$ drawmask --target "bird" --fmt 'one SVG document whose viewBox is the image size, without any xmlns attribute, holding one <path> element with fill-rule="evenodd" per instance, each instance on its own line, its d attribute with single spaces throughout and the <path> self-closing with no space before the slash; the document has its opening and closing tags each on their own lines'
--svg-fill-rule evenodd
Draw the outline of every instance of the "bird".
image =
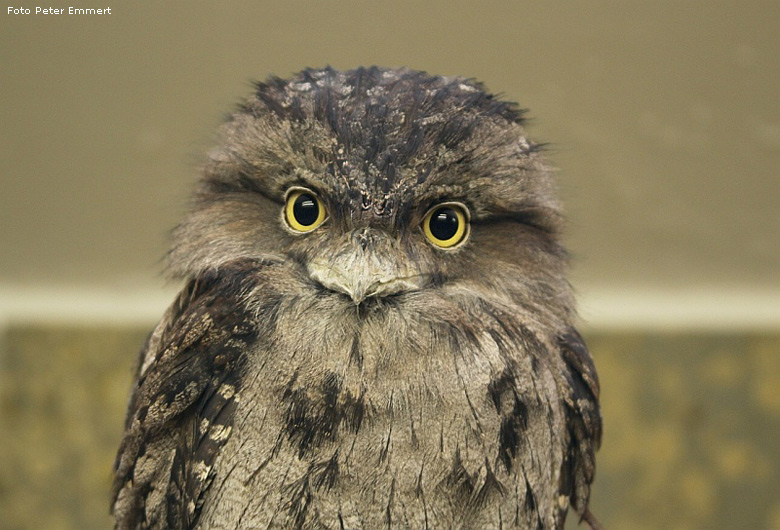
<svg viewBox="0 0 780 530">
<path fill-rule="evenodd" d="M 570 509 L 590 528 L 601 528 L 588 506 L 602 430 L 597 369 L 579 331 L 573 290 L 566 278 L 570 260 L 561 240 L 565 221 L 545 146 L 526 137 L 526 110 L 493 94 L 475 79 L 376 66 L 340 71 L 329 66 L 252 84 L 252 93 L 225 119 L 204 162 L 189 210 L 172 233 L 166 272 L 184 286 L 141 348 L 114 473 L 112 508 L 116 529 L 288 528 L 293 529 L 562 529 Z"/>
</svg>

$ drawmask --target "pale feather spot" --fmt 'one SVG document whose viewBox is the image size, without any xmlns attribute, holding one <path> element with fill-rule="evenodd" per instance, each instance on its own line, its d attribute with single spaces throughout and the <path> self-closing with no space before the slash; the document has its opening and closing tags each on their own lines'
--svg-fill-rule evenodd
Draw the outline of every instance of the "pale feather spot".
<svg viewBox="0 0 780 530">
<path fill-rule="evenodd" d="M 568 508 L 569 500 L 567 496 L 562 495 L 558 497 L 558 502 L 559 508 L 563 510 Z"/>
<path fill-rule="evenodd" d="M 227 384 L 224 384 L 219 387 L 218 393 L 226 399 L 232 398 L 235 394 L 235 386 Z"/>
<path fill-rule="evenodd" d="M 209 433 L 209 437 L 213 440 L 218 442 L 222 442 L 226 440 L 229 436 L 232 430 L 232 426 L 215 425 Z"/>
<path fill-rule="evenodd" d="M 201 482 L 205 481 L 208 477 L 211 467 L 206 464 L 205 462 L 201 461 L 197 461 L 193 466 L 192 472 L 195 477 Z"/>
</svg>

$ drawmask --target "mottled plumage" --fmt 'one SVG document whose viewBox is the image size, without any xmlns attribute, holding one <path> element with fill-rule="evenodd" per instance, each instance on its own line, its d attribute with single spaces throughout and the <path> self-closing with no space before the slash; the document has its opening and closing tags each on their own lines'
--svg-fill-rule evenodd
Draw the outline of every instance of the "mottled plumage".
<svg viewBox="0 0 780 530">
<path fill-rule="evenodd" d="M 191 212 L 175 232 L 169 271 L 188 283 L 143 348 L 124 435 L 117 459 L 113 506 L 118 528 L 289 528 L 316 529 L 435 528 L 562 528 L 569 506 L 595 527 L 587 506 L 601 430 L 597 377 L 588 349 L 575 329 L 572 293 L 565 279 L 566 255 L 559 242 L 561 220 L 550 173 L 537 145 L 525 137 L 520 109 L 489 94 L 477 82 L 410 71 L 372 68 L 349 71 L 307 70 L 289 80 L 273 79 L 256 86 L 256 91 L 221 128 L 219 146 L 211 153 Z M 461 243 L 440 249 L 420 227 L 428 212 L 439 204 L 450 204 L 469 222 Z M 291 191 L 301 188 L 328 213 L 326 220 L 308 232 L 296 232 L 283 212 Z"/>
</svg>

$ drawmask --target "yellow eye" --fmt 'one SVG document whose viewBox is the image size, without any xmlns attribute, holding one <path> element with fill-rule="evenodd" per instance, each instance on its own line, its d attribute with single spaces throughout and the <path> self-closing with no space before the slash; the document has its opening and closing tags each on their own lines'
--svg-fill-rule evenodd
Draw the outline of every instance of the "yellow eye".
<svg viewBox="0 0 780 530">
<path fill-rule="evenodd" d="M 427 239 L 436 246 L 442 248 L 451 248 L 463 241 L 468 236 L 469 222 L 469 216 L 468 211 L 465 206 L 459 203 L 444 203 L 434 207 L 425 215 L 422 226 Z"/>
<path fill-rule="evenodd" d="M 326 210 L 323 203 L 312 191 L 302 188 L 294 188 L 288 194 L 285 207 L 285 218 L 289 226 L 294 230 L 300 232 L 308 232 L 313 230 L 319 226 L 326 218 Z"/>
</svg>

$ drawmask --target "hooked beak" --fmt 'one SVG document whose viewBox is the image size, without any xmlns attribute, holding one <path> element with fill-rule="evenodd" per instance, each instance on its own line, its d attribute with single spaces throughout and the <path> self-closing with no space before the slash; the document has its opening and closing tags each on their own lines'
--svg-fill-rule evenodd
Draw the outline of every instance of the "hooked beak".
<svg viewBox="0 0 780 530">
<path fill-rule="evenodd" d="M 316 258 L 310 261 L 307 268 L 310 278 L 326 288 L 349 296 L 357 306 L 367 298 L 388 296 L 419 289 L 423 286 L 423 276 L 418 272 L 400 264 L 397 258 L 400 250 L 386 238 L 364 229 L 352 235 L 351 241 L 334 254 L 324 258 Z"/>
<path fill-rule="evenodd" d="M 422 287 L 422 279 L 421 275 L 401 276 L 388 275 L 386 271 L 369 266 L 358 267 L 347 269 L 337 263 L 331 264 L 315 261 L 308 266 L 310 277 L 328 289 L 348 295 L 357 305 L 367 298 L 387 296 L 418 289 Z"/>
</svg>

